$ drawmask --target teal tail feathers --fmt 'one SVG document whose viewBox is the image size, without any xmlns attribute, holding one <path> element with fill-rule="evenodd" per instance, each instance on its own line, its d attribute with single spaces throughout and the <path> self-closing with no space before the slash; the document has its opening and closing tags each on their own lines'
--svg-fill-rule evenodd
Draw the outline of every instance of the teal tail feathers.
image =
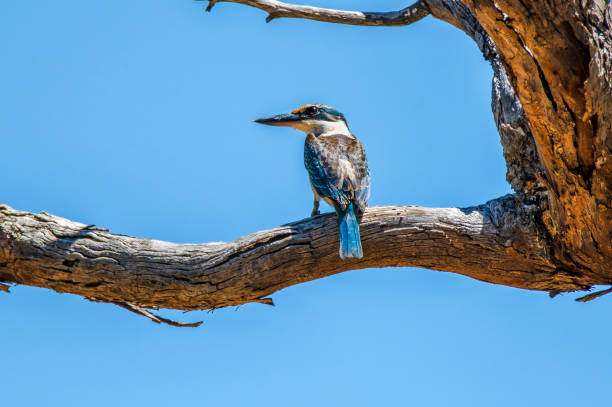
<svg viewBox="0 0 612 407">
<path fill-rule="evenodd" d="M 360 238 L 358 221 L 355 212 L 353 203 L 349 203 L 345 211 L 338 211 L 338 219 L 340 239 L 340 246 L 339 253 L 341 258 L 344 259 L 356 258 L 358 259 L 363 257 L 362 248 Z"/>
</svg>

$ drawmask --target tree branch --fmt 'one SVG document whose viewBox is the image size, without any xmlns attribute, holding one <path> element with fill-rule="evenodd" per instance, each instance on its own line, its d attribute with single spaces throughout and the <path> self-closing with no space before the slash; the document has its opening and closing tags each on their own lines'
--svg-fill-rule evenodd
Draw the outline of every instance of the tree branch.
<svg viewBox="0 0 612 407">
<path fill-rule="evenodd" d="M 209 4 L 205 11 L 210 11 L 215 4 L 219 2 L 230 2 L 243 4 L 263 10 L 269 13 L 266 22 L 282 17 L 293 18 L 301 18 L 319 21 L 354 25 L 371 26 L 404 26 L 415 22 L 425 17 L 430 14 L 429 8 L 424 0 L 420 0 L 409 6 L 401 10 L 388 12 L 363 12 L 338 10 L 298 5 L 289 4 L 273 0 L 208 0 Z"/>
<path fill-rule="evenodd" d="M 576 299 L 576 301 L 581 302 L 586 302 L 591 301 L 604 295 L 608 294 L 612 292 L 612 288 L 608 288 L 610 289 L 607 289 L 592 293 Z"/>
<path fill-rule="evenodd" d="M 507 196 L 473 208 L 372 207 L 368 209 L 360 225 L 365 257 L 359 260 L 343 261 L 338 257 L 338 232 L 334 214 L 324 214 L 280 227 L 255 233 L 228 243 L 178 244 L 111 234 L 103 230 L 44 213 L 34 214 L 0 206 L 0 281 L 48 288 L 114 304 L 131 304 L 130 308 L 212 309 L 251 302 L 273 304 L 266 296 L 282 288 L 349 270 L 376 267 L 415 266 L 458 273 L 488 282 L 529 289 L 551 291 L 573 291 L 604 283 L 558 269 L 550 262 L 546 246 L 542 243 L 531 208 L 515 196 Z"/>
<path fill-rule="evenodd" d="M 120 307 L 137 314 L 146 317 L 150 319 L 154 322 L 160 324 L 165 324 L 176 327 L 197 327 L 201 325 L 203 321 L 199 321 L 194 323 L 181 323 L 161 317 L 132 303 L 127 303 L 115 302 L 114 304 Z"/>
</svg>

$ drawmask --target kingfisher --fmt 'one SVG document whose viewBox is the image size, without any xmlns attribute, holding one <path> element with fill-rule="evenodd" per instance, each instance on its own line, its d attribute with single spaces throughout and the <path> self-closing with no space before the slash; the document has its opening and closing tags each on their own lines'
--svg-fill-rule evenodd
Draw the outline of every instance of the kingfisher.
<svg viewBox="0 0 612 407">
<path fill-rule="evenodd" d="M 257 123 L 276 126 L 287 126 L 306 133 L 304 149 L 304 163 L 309 176 L 310 185 L 314 195 L 314 205 L 311 216 L 319 215 L 319 202 L 321 198 L 336 210 L 340 239 L 339 254 L 342 259 L 358 259 L 364 257 L 360 238 L 358 222 L 366 209 L 370 191 L 370 173 L 364 149 L 362 145 L 350 131 L 344 115 L 332 107 L 321 104 L 307 104 L 289 113 L 256 119 Z"/>
</svg>

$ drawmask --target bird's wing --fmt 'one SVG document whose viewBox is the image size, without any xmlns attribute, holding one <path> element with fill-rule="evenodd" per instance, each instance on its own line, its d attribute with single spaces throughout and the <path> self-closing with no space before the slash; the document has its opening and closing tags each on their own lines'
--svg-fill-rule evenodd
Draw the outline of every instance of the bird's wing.
<svg viewBox="0 0 612 407">
<path fill-rule="evenodd" d="M 319 195 L 330 199 L 343 210 L 352 201 L 356 201 L 361 208 L 360 201 L 364 198 L 363 178 L 363 166 L 358 165 L 361 158 L 356 150 L 357 146 L 362 151 L 361 155 L 364 159 L 363 149 L 357 140 L 341 135 L 320 137 L 316 138 L 312 136 L 307 137 L 305 146 L 304 159 L 313 187 Z M 367 172 L 367 162 L 365 166 Z"/>
<path fill-rule="evenodd" d="M 351 180 L 354 192 L 354 200 L 357 204 L 361 212 L 364 212 L 367 205 L 367 201 L 370 195 L 370 173 L 364 149 L 361 143 L 353 137 L 347 145 L 346 154 L 348 160 L 353 168 L 354 176 Z"/>
</svg>

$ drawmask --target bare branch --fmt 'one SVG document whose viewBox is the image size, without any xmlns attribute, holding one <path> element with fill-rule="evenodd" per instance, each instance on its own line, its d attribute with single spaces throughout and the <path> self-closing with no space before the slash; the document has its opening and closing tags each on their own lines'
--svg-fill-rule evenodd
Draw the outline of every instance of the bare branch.
<svg viewBox="0 0 612 407">
<path fill-rule="evenodd" d="M 612 292 L 612 288 L 609 288 L 609 289 L 598 291 L 576 299 L 576 301 L 581 302 L 587 302 Z"/>
<path fill-rule="evenodd" d="M 168 322 L 157 316 L 152 317 L 141 308 L 210 309 L 253 302 L 274 305 L 268 295 L 285 287 L 354 269 L 412 266 L 460 273 L 483 281 L 530 289 L 559 292 L 587 289 L 592 285 L 606 283 L 557 268 L 549 259 L 547 249 L 535 225 L 532 207 L 514 196 L 507 196 L 473 208 L 372 207 L 367 210 L 360 225 L 365 257 L 359 260 L 343 261 L 338 257 L 338 234 L 335 214 L 320 215 L 274 229 L 257 232 L 228 243 L 178 244 L 111 234 L 100 229 L 47 214 L 35 214 L 17 211 L 0 205 L 0 281 L 49 288 L 127 307 L 158 322 Z"/>
<path fill-rule="evenodd" d="M 267 23 L 279 17 L 294 18 L 300 18 L 326 22 L 367 26 L 405 26 L 415 22 L 425 17 L 431 13 L 425 1 L 420 0 L 409 6 L 399 11 L 383 12 L 369 12 L 349 11 L 330 9 L 299 5 L 295 5 L 273 0 L 210 0 L 206 11 L 210 11 L 215 4 L 219 2 L 230 2 L 242 4 L 257 8 L 268 12 Z"/>
<path fill-rule="evenodd" d="M 202 320 L 194 323 L 181 323 L 171 320 L 162 317 L 152 313 L 151 312 L 136 305 L 128 302 L 124 303 L 118 302 L 113 303 L 118 306 L 142 316 L 149 318 L 154 322 L 160 324 L 165 324 L 170 325 L 176 327 L 198 327 L 202 324 Z"/>
</svg>

